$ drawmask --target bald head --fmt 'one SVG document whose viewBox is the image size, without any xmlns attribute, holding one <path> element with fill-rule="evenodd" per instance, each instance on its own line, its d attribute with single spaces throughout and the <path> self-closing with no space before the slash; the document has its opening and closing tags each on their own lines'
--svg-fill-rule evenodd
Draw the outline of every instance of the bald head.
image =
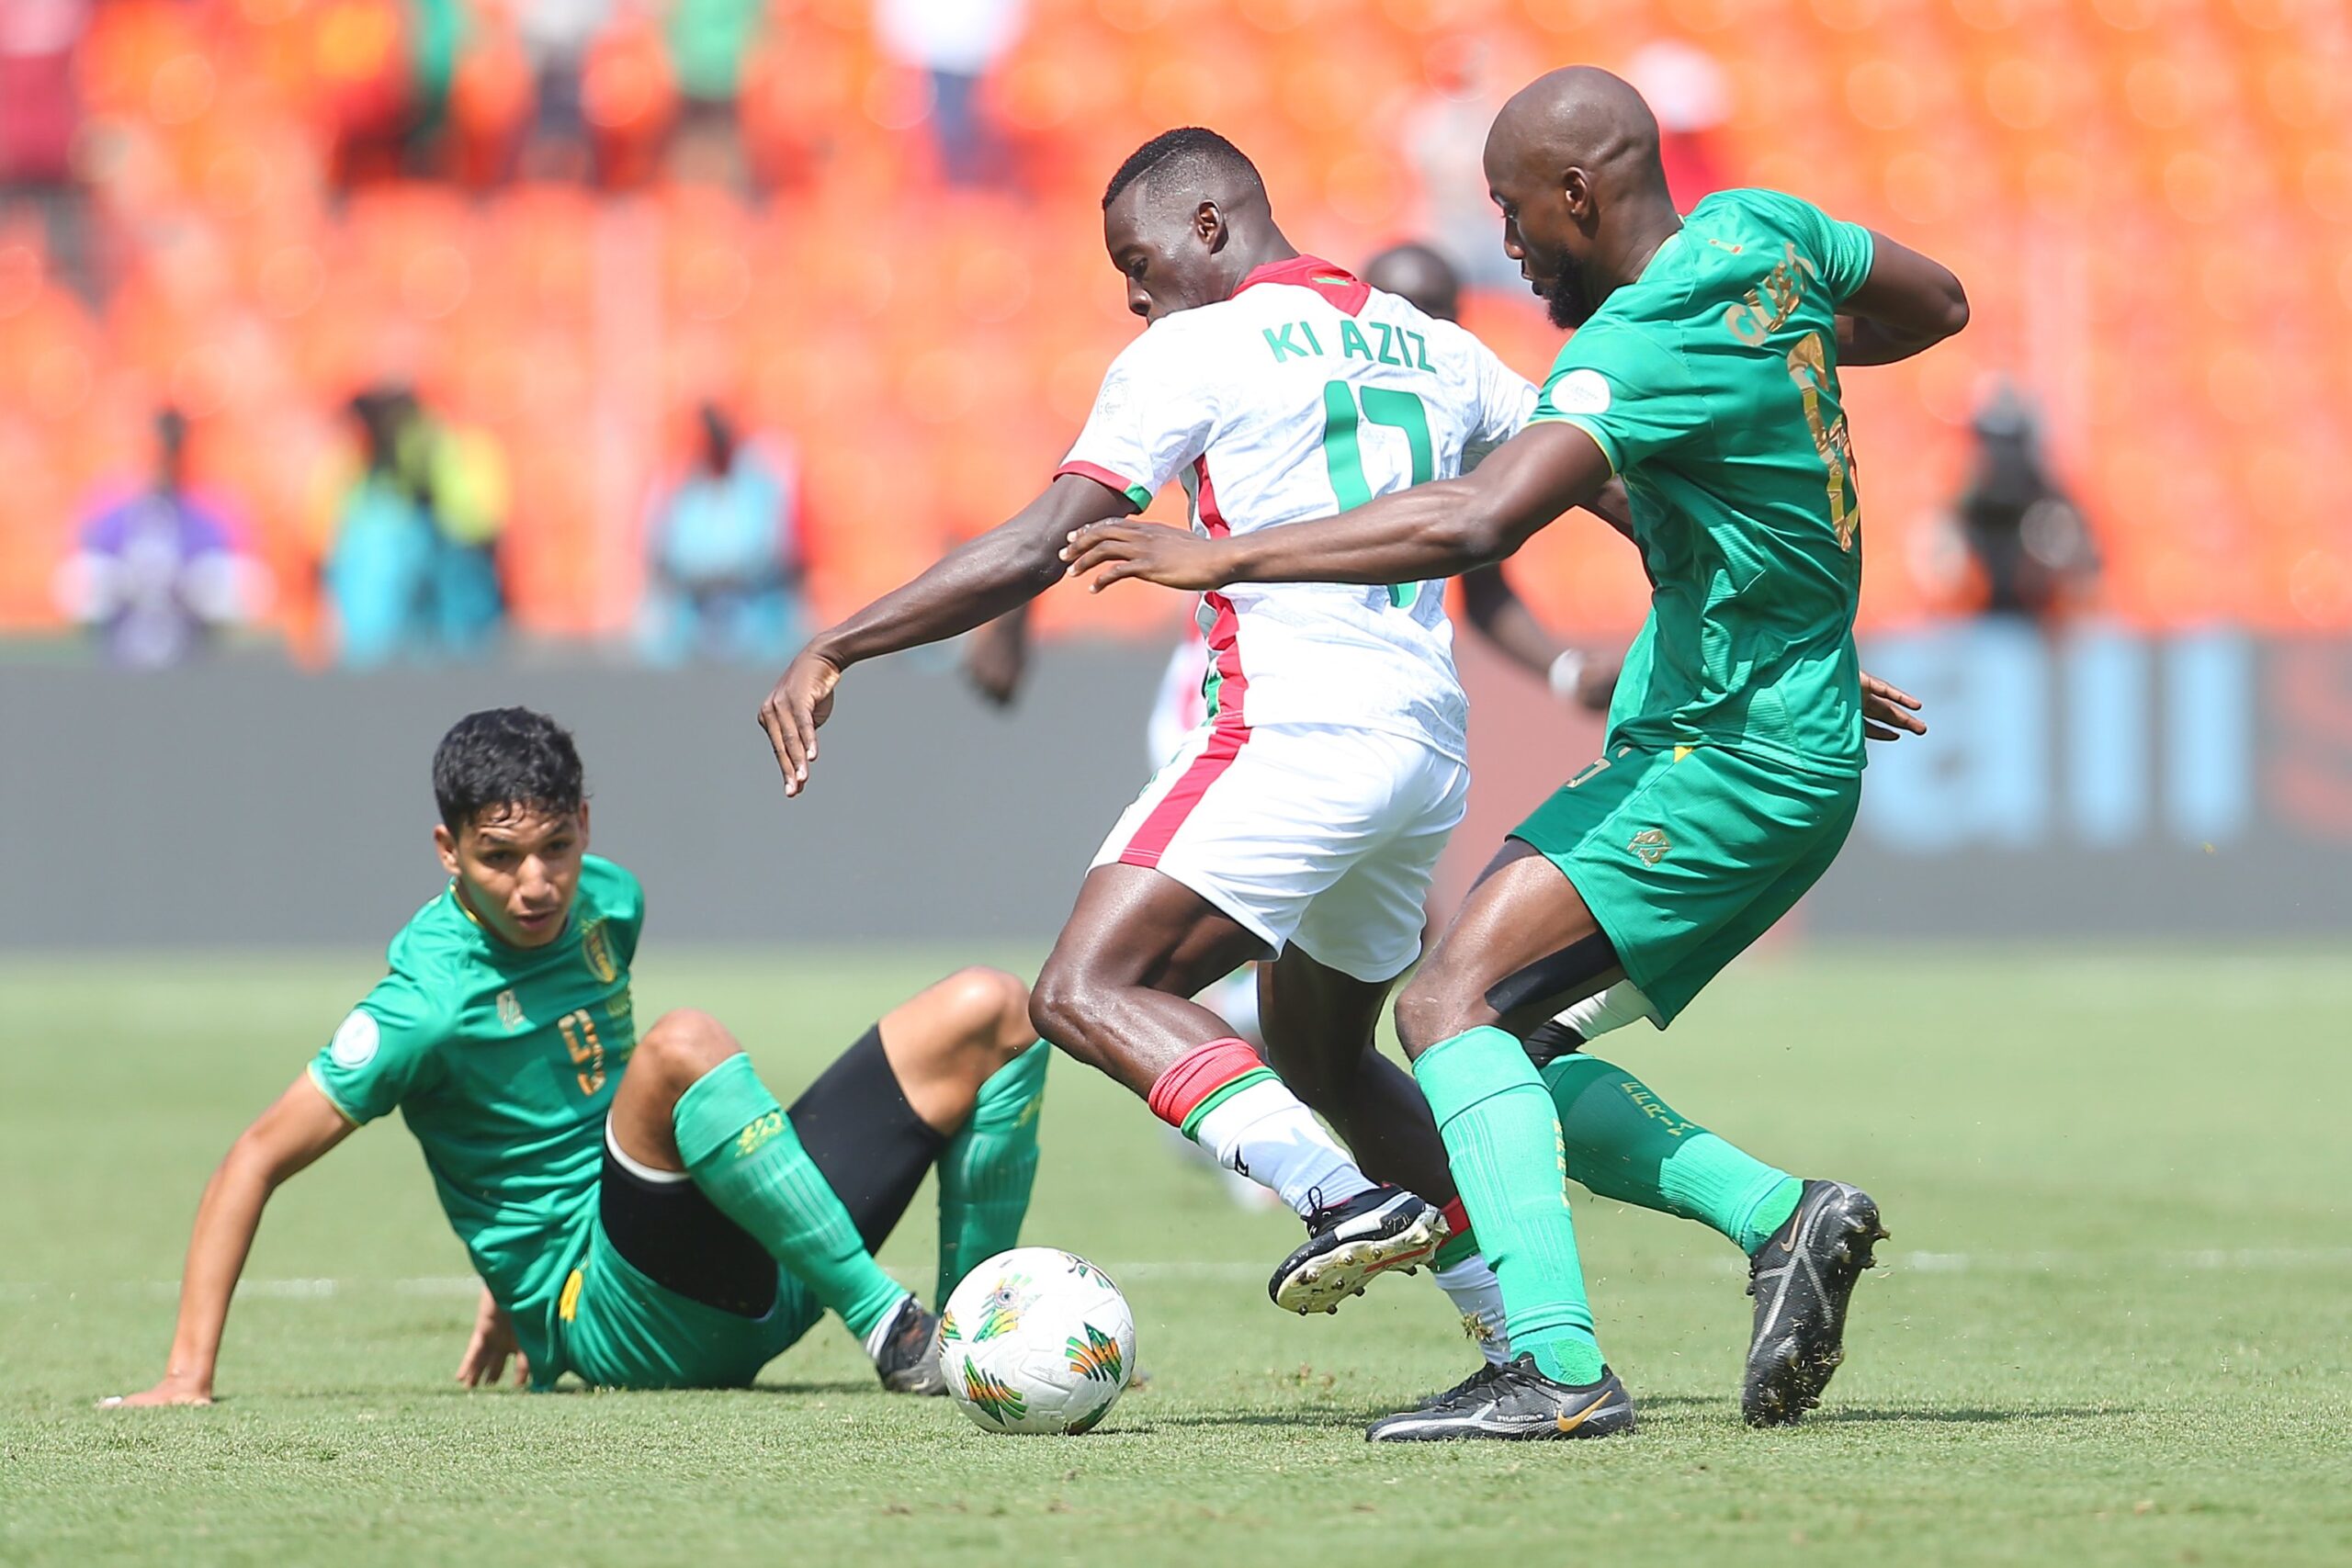
<svg viewBox="0 0 2352 1568">
<path fill-rule="evenodd" d="M 1363 280 L 1374 288 L 1400 296 L 1426 314 L 1440 320 L 1455 321 L 1459 318 L 1460 278 L 1445 256 L 1427 245 L 1408 243 L 1385 249 L 1365 264 Z"/>
<path fill-rule="evenodd" d="M 1663 194 L 1667 185 L 1659 152 L 1659 130 L 1654 115 L 1638 92 L 1622 78 L 1596 67 L 1572 65 L 1538 77 L 1507 102 L 1490 130 L 1487 153 L 1490 169 L 1498 158 L 1534 161 L 1558 174 L 1576 167 L 1609 193 L 1651 187 Z"/>
<path fill-rule="evenodd" d="M 1679 223 L 1666 186 L 1657 119 L 1637 91 L 1621 78 L 1595 67 L 1565 67 L 1538 78 L 1507 102 L 1489 131 L 1485 152 L 1486 176 L 1505 220 L 1505 247 L 1548 305 L 1555 324 L 1572 327 L 1589 317 L 1612 289 L 1632 278 Z"/>
</svg>

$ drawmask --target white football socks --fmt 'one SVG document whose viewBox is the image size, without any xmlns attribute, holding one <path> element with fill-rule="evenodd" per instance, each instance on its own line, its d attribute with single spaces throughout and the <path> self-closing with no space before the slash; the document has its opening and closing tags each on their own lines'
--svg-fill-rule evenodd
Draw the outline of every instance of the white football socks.
<svg viewBox="0 0 2352 1568">
<path fill-rule="evenodd" d="M 1203 1115 L 1192 1131 L 1195 1141 L 1222 1165 L 1272 1189 L 1301 1218 L 1308 1216 L 1317 1195 L 1324 1206 L 1334 1206 L 1374 1188 L 1301 1101 L 1281 1082 L 1268 1080 L 1245 1087 Z"/>
<path fill-rule="evenodd" d="M 1476 1343 L 1488 1364 L 1499 1366 L 1509 1361 L 1511 1355 L 1498 1280 L 1482 1255 L 1475 1253 L 1450 1267 L 1436 1271 L 1434 1279 L 1462 1315 L 1465 1332 Z"/>
</svg>

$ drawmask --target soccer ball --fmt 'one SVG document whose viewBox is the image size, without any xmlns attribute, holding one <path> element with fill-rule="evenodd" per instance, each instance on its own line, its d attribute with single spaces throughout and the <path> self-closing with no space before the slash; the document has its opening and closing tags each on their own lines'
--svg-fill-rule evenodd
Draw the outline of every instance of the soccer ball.
<svg viewBox="0 0 2352 1568">
<path fill-rule="evenodd" d="M 1115 1285 L 1100 1269 L 1071 1253 L 1035 1246 L 1001 1253 L 978 1265 L 952 1292 L 940 1318 L 941 1367 L 954 1403 L 977 1425 L 991 1433 L 1075 1434 L 1090 1431 L 1107 1415 L 1133 1375 L 1136 1337 L 1131 1310 Z"/>
</svg>

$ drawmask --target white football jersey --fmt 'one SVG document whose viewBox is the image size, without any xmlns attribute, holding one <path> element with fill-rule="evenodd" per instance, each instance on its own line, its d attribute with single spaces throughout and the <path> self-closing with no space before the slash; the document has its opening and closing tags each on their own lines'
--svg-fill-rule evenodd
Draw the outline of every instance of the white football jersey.
<svg viewBox="0 0 2352 1568">
<path fill-rule="evenodd" d="M 1460 326 L 1436 320 L 1317 258 L 1306 257 L 1254 270 L 1230 299 L 1159 318 L 1114 361 L 1085 427 L 1059 471 L 1092 477 L 1144 504 L 1171 478 L 1181 478 L 1191 498 L 1194 529 L 1216 537 L 1329 515 L 1417 483 L 1448 477 L 1524 426 L 1537 390 Z M 1207 711 L 1221 728 L 1308 724 L 1349 726 L 1408 735 L 1461 760 L 1466 749 L 1466 702 L 1454 667 L 1442 581 L 1382 587 L 1309 583 L 1243 583 L 1204 596 L 1199 617 L 1213 657 Z"/>
</svg>

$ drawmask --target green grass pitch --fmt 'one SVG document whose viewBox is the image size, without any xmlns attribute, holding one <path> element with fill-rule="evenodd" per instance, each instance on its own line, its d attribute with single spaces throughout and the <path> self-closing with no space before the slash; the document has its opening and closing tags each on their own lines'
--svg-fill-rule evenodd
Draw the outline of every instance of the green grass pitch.
<svg viewBox="0 0 2352 1568">
<path fill-rule="evenodd" d="M 1609 1043 L 1679 1109 L 1780 1163 L 1869 1185 L 1895 1233 L 1858 1296 L 1848 1365 L 1818 1416 L 1792 1432 L 1744 1432 L 1735 1402 L 1747 1305 L 1731 1249 L 1693 1225 L 1579 1199 L 1577 1212 L 1604 1346 L 1639 1400 L 1641 1433 L 1611 1443 L 1383 1450 L 1360 1440 L 1363 1421 L 1461 1376 L 1472 1355 L 1427 1279 L 1389 1280 L 1335 1318 L 1290 1319 L 1265 1303 L 1262 1277 L 1296 1235 L 1287 1217 L 1240 1212 L 1118 1090 L 1057 1062 L 1029 1236 L 1104 1263 L 1134 1302 L 1149 1382 L 1082 1439 L 986 1438 L 944 1404 L 883 1396 L 839 1326 L 822 1327 L 750 1392 L 668 1395 L 463 1393 L 449 1384 L 473 1306 L 412 1140 L 392 1122 L 368 1130 L 282 1193 L 264 1223 L 209 1411 L 97 1412 L 91 1402 L 160 1374 L 184 1235 L 201 1181 L 236 1130 L 289 1079 L 376 972 L 368 956 L 0 964 L 0 1562 L 764 1563 L 1808 1562 L 2108 1563 L 2352 1562 L 2352 959 L 2337 954 L 2052 956 L 1894 951 L 1744 963 L 1668 1037 L 1641 1030 Z M 691 1000 L 731 1021 L 786 1099 L 882 1008 L 956 962 L 950 954 L 665 955 L 657 937 L 639 970 L 639 1017 Z M 929 1292 L 928 1195 L 883 1259 Z"/>
</svg>

